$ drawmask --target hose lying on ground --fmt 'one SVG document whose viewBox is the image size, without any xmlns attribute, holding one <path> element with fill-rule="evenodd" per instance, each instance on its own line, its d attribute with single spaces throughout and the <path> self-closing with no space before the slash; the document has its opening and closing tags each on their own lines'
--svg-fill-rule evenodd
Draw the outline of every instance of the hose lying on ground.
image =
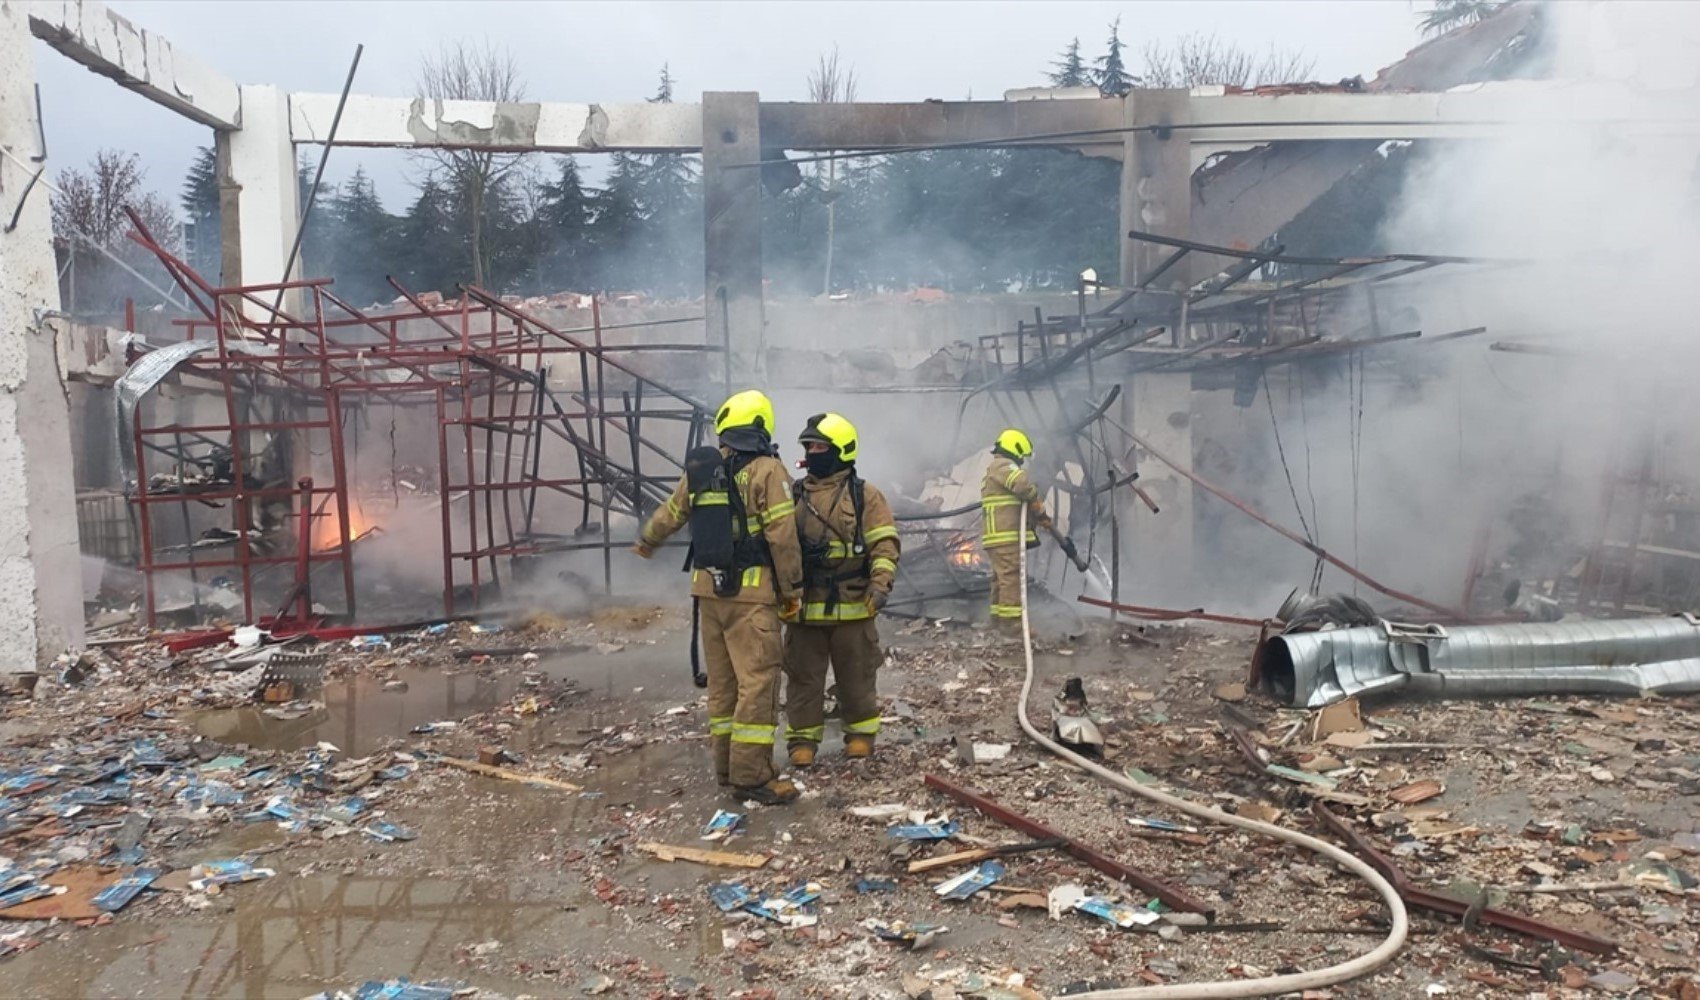
<svg viewBox="0 0 1700 1000">
<path fill-rule="evenodd" d="M 1407 909 L 1394 887 L 1368 864 L 1339 847 L 1298 831 L 1229 814 L 1139 784 L 1051 740 L 1030 722 L 1027 707 L 1034 681 L 1034 659 L 1027 599 L 1021 601 L 1022 640 L 1025 663 L 1025 676 L 1017 706 L 1018 722 L 1029 737 L 1044 748 L 1119 788 L 1199 819 L 1255 832 L 1322 855 L 1366 881 L 1381 897 L 1391 913 L 1388 937 L 1373 950 L 1338 965 L 1305 972 L 1259 978 L 1109 989 L 1070 995 L 1076 1000 L 1209 1000 L 1213 998 L 1260 997 L 1322 988 L 1366 975 L 1391 961 L 1401 950 L 1408 932 Z M 1024 544 L 1020 553 L 1020 585 L 1025 596 L 1027 579 L 1027 550 Z M 1018 539 L 1026 538 L 1027 508 L 1020 508 Z"/>
</svg>

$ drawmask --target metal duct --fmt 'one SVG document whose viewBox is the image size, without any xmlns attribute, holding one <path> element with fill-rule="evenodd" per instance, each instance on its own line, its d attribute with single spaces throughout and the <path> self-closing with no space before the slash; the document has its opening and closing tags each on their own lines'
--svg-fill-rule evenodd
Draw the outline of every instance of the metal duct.
<svg viewBox="0 0 1700 1000">
<path fill-rule="evenodd" d="M 137 477 L 135 446 L 133 441 L 136 412 L 143 398 L 174 372 L 180 366 L 198 354 L 215 353 L 219 347 L 218 341 L 183 341 L 151 350 L 137 359 L 115 383 L 114 392 L 119 444 L 118 451 L 124 482 L 131 485 Z M 232 341 L 228 345 L 229 352 L 257 355 L 275 355 L 277 350 L 269 346 L 252 346 Z"/>
<path fill-rule="evenodd" d="M 1449 628 L 1396 624 L 1283 634 L 1267 640 L 1260 668 L 1264 686 L 1277 698 L 1293 706 L 1317 708 L 1350 696 L 1401 689 L 1444 697 L 1565 694 L 1700 693 L 1700 619 L 1685 615 L 1673 618 L 1496 625 Z"/>
</svg>

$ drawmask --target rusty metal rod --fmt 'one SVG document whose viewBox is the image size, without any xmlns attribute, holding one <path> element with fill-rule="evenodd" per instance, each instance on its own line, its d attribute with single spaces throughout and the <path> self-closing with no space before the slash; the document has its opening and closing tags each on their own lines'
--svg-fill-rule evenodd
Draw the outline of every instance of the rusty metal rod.
<svg viewBox="0 0 1700 1000">
<path fill-rule="evenodd" d="M 1154 458 L 1207 492 L 1251 517 L 1255 520 L 1380 593 L 1437 614 L 1468 620 L 1467 614 L 1395 589 L 1383 584 L 1314 543 L 1270 519 L 1245 502 L 1183 467 L 1156 449 L 1143 437 L 1128 429 L 1128 436 Z"/>
<path fill-rule="evenodd" d="M 1265 624 L 1264 620 L 1206 612 L 1201 609 L 1183 610 L 1130 605 L 1081 595 L 1076 598 L 1078 602 L 1103 608 L 1137 617 L 1158 620 L 1180 620 L 1191 619 L 1260 628 Z"/>
<path fill-rule="evenodd" d="M 1417 908 L 1461 918 L 1471 909 L 1471 904 L 1439 894 L 1415 885 L 1390 859 L 1377 850 L 1368 837 L 1328 809 L 1321 801 L 1312 803 L 1312 812 L 1319 821 L 1346 842 L 1349 848 L 1383 874 L 1408 904 Z M 1618 948 L 1615 942 L 1577 931 L 1556 926 L 1525 915 L 1486 906 L 1475 918 L 1479 923 L 1496 926 L 1531 937 L 1555 942 L 1570 948 L 1598 954 L 1613 954 Z"/>
<path fill-rule="evenodd" d="M 1060 840 L 1067 853 L 1096 870 L 1118 880 L 1124 881 L 1161 900 L 1173 909 L 1201 913 L 1213 920 L 1214 908 L 1182 890 L 1144 874 L 1102 853 L 1080 841 L 1062 834 L 1034 819 L 1002 805 L 974 789 L 957 784 L 936 775 L 928 774 L 923 778 L 926 785 L 1035 840 Z"/>
</svg>

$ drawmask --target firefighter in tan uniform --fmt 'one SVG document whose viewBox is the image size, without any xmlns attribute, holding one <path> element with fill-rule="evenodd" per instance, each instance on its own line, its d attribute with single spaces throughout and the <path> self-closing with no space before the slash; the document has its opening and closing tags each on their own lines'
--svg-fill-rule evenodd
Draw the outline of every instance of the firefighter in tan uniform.
<svg viewBox="0 0 1700 1000">
<path fill-rule="evenodd" d="M 824 698 L 829 662 L 836 682 L 847 758 L 866 758 L 872 754 L 880 720 L 876 689 L 877 670 L 884 659 L 874 618 L 891 593 L 901 548 L 890 506 L 881 491 L 858 478 L 854 465 L 859 445 L 854 425 L 836 412 L 812 416 L 799 438 L 806 450 L 807 476 L 794 487 L 798 533 L 803 555 L 804 601 L 800 617 L 785 630 L 786 742 L 790 764 L 800 768 L 811 766 L 824 735 Z"/>
<path fill-rule="evenodd" d="M 686 458 L 686 473 L 666 503 L 644 525 L 634 551 L 647 559 L 661 542 L 688 523 L 692 530 L 692 595 L 697 604 L 707 676 L 709 728 L 717 777 L 739 800 L 782 805 L 797 799 L 797 787 L 779 776 L 773 762 L 783 659 L 781 618 L 793 619 L 800 608 L 802 573 L 790 477 L 774 451 L 770 436 L 775 421 L 771 402 L 760 391 L 750 390 L 733 395 L 717 412 L 715 422 L 720 448 L 696 448 Z"/>
<path fill-rule="evenodd" d="M 1022 431 L 1011 428 L 999 433 L 992 450 L 993 458 L 986 472 L 982 487 L 983 534 L 982 543 L 992 567 L 993 577 L 989 612 L 994 623 L 1003 626 L 1019 622 L 1025 597 L 1020 576 L 1020 545 L 1038 546 L 1037 530 L 1047 529 L 1052 521 L 1043 508 L 1039 492 L 1021 467 L 1033 451 L 1030 440 Z M 1026 538 L 1020 537 L 1020 507 L 1023 503 L 1029 507 Z"/>
</svg>

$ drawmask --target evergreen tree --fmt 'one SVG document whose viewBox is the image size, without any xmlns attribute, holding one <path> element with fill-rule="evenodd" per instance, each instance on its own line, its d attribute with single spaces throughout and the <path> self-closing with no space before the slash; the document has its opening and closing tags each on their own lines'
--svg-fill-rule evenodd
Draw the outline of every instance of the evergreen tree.
<svg viewBox="0 0 1700 1000">
<path fill-rule="evenodd" d="M 638 199 L 644 217 L 636 247 L 640 258 L 638 274 L 644 288 L 661 295 L 691 295 L 702 283 L 702 217 L 701 186 L 695 158 L 681 154 L 663 153 L 643 157 L 642 181 Z M 675 84 L 667 65 L 662 65 L 657 91 L 649 103 L 671 103 Z"/>
<path fill-rule="evenodd" d="M 589 287 L 590 271 L 593 255 L 589 240 L 593 206 L 591 194 L 584 188 L 577 159 L 571 155 L 561 157 L 559 178 L 541 184 L 537 221 L 538 236 L 542 254 L 539 270 L 539 291 L 580 290 Z"/>
<path fill-rule="evenodd" d="M 399 220 L 401 247 L 399 280 L 413 292 L 436 291 L 451 296 L 464 271 L 462 262 L 466 259 L 465 232 L 459 225 L 452 198 L 435 177 L 429 175 L 419 186 L 419 192 L 406 215 Z"/>
<path fill-rule="evenodd" d="M 212 147 L 200 147 L 183 183 L 180 199 L 185 218 L 184 235 L 186 258 L 189 265 L 215 285 L 220 284 L 221 264 L 221 223 L 220 200 L 215 151 Z"/>
<path fill-rule="evenodd" d="M 1064 50 L 1058 60 L 1052 63 L 1053 71 L 1047 75 L 1052 87 L 1080 87 L 1093 85 L 1092 74 L 1085 65 L 1080 52 L 1080 40 L 1075 36 Z"/>
<path fill-rule="evenodd" d="M 1124 44 L 1119 36 L 1120 17 L 1111 23 L 1106 53 L 1095 61 L 1097 68 L 1094 74 L 1094 81 L 1105 96 L 1123 96 L 1132 89 L 1135 80 L 1127 73 L 1122 55 Z"/>
<path fill-rule="evenodd" d="M 535 271 L 542 251 L 534 216 L 526 195 L 527 173 L 515 172 L 496 179 L 486 187 L 481 203 L 483 218 L 479 230 L 482 235 L 482 248 L 485 255 L 487 287 L 494 292 L 511 293 L 520 291 Z M 469 197 L 462 204 L 470 205 Z"/>
<path fill-rule="evenodd" d="M 592 196 L 589 245 L 594 255 L 594 264 L 590 271 L 592 279 L 602 289 L 633 289 L 642 285 L 641 264 L 637 257 L 638 245 L 645 219 L 642 197 L 644 182 L 644 165 L 632 154 L 616 153 L 612 155 L 613 165 L 606 186 Z"/>
<path fill-rule="evenodd" d="M 361 166 L 315 213 L 314 225 L 323 225 L 333 239 L 329 274 L 337 280 L 332 292 L 356 307 L 389 300 L 395 295 L 384 279 L 394 268 L 390 266 L 397 222 L 384 208 L 373 183 Z"/>
</svg>

